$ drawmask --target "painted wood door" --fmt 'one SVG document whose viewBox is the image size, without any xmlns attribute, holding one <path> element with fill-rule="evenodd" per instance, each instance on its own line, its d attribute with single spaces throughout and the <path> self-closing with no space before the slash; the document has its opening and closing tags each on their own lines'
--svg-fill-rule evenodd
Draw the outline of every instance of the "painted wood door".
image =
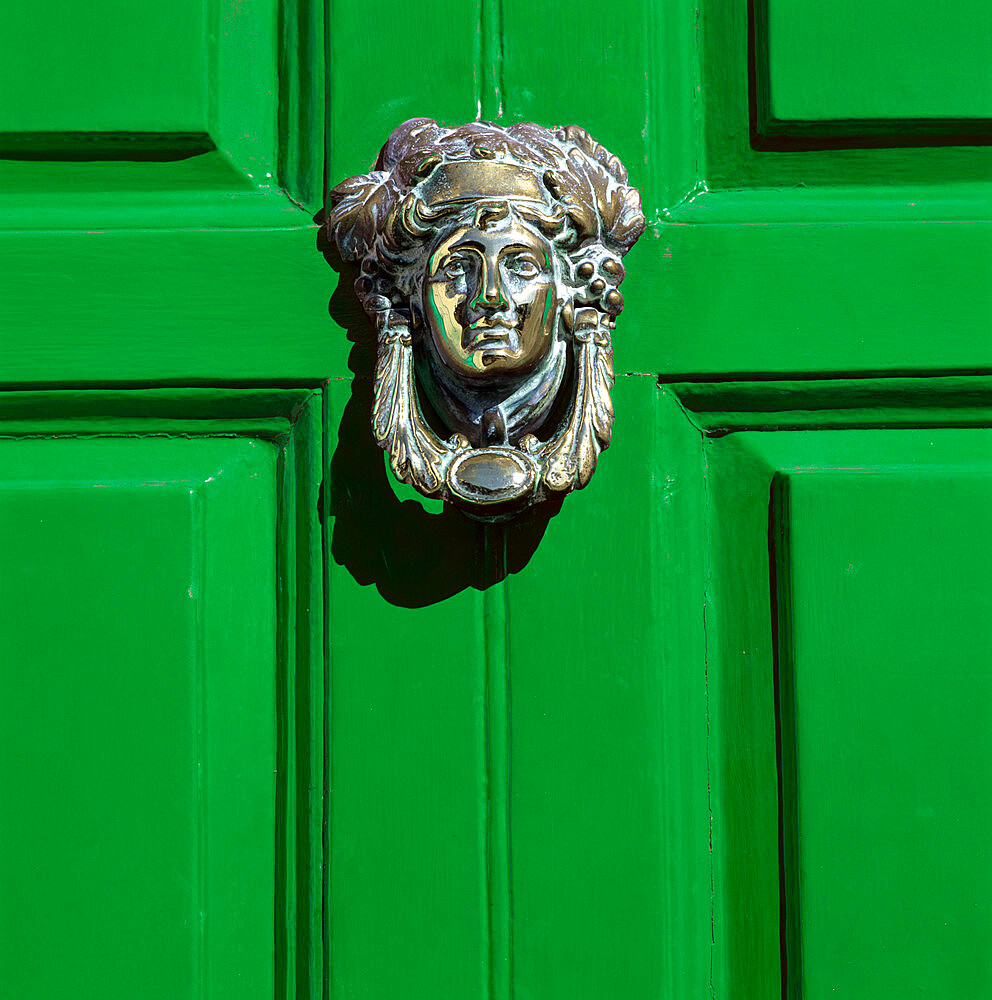
<svg viewBox="0 0 992 1000">
<path fill-rule="evenodd" d="M 603 10 L 577 4 L 360 5 L 183 0 L 166 8 L 101 0 L 82 13 L 6 10 L 0 96 L 0 511 L 3 675 L 0 996 L 196 997 L 698 998 L 992 996 L 987 826 L 992 659 L 989 564 L 992 265 L 986 8 L 972 0 L 936 5 L 620 1 Z M 623 159 L 643 194 L 649 229 L 631 255 L 617 335 L 614 442 L 587 490 L 503 528 L 482 528 L 393 484 L 368 432 L 372 338 L 349 285 L 320 254 L 315 223 L 324 184 L 364 170 L 396 123 L 421 114 L 452 123 L 479 117 L 581 123 Z"/>
</svg>

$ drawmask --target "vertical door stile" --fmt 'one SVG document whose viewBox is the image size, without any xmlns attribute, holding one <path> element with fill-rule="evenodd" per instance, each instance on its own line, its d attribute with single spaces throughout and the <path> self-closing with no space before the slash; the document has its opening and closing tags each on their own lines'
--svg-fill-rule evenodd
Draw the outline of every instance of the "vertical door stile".
<svg viewBox="0 0 992 1000">
<path fill-rule="evenodd" d="M 503 13 L 502 0 L 491 1 L 481 0 L 480 4 L 478 93 L 477 100 L 477 116 L 479 120 L 493 121 L 504 115 L 503 94 Z"/>
<path fill-rule="evenodd" d="M 510 827 L 510 685 L 508 637 L 507 541 L 505 525 L 492 524 L 482 527 L 483 539 L 485 670 L 484 726 L 485 730 L 486 876 L 489 958 L 489 1000 L 508 1000 L 513 994 L 512 961 L 512 909 Z M 479 120 L 494 120 L 503 116 L 503 8 L 501 0 L 490 2 L 480 2 L 479 39 L 479 64 L 477 113 Z"/>
<path fill-rule="evenodd" d="M 508 594 L 506 579 L 506 529 L 502 524 L 483 526 L 484 567 L 486 588 L 483 597 L 485 648 L 485 678 L 484 723 L 485 743 L 486 873 L 489 949 L 489 1000 L 508 1000 L 513 995 L 512 974 L 512 889 L 510 826 L 511 737 L 509 652 L 507 639 L 509 623 Z"/>
</svg>

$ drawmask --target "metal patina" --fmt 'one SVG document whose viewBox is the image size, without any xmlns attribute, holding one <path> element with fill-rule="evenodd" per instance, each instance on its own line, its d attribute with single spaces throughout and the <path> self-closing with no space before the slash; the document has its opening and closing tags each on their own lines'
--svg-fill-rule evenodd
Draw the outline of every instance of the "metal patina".
<svg viewBox="0 0 992 1000">
<path fill-rule="evenodd" d="M 624 302 L 618 287 L 625 273 L 621 260 L 646 227 L 638 195 L 619 160 L 577 126 L 549 129 L 528 122 L 505 127 L 485 121 L 447 129 L 428 119 L 413 119 L 395 129 L 370 173 L 348 179 L 332 190 L 326 228 L 343 259 L 361 263 L 355 291 L 378 331 L 378 359 L 372 417 L 375 440 L 388 451 L 395 476 L 427 495 L 452 501 L 474 517 L 502 518 L 553 495 L 586 486 L 611 435 L 613 370 L 611 335 Z"/>
</svg>

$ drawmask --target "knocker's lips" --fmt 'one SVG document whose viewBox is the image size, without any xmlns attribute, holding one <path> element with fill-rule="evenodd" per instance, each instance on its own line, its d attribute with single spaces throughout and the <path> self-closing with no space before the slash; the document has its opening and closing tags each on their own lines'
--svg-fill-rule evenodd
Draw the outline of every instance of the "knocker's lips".
<svg viewBox="0 0 992 1000">
<path fill-rule="evenodd" d="M 471 335 L 465 349 L 469 352 L 484 350 L 508 349 L 515 350 L 518 346 L 517 325 L 499 321 L 493 322 L 477 321 L 467 326 L 467 332 Z"/>
</svg>

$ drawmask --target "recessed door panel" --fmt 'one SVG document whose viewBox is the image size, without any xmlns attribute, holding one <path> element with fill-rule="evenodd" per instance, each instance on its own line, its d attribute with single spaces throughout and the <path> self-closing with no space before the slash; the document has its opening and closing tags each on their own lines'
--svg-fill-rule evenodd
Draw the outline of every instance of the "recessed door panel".
<svg viewBox="0 0 992 1000">
<path fill-rule="evenodd" d="M 991 986 L 992 864 L 987 856 L 985 832 L 992 820 L 988 791 L 992 782 L 992 537 L 986 529 L 992 512 L 992 470 L 958 469 L 790 473 L 780 486 L 786 545 L 781 593 L 786 609 L 780 658 L 786 912 L 792 978 L 806 1000 L 821 1000 L 843 994 L 882 997 L 984 995 Z"/>
<path fill-rule="evenodd" d="M 954 0 L 948 3 L 920 2 L 909 5 L 891 0 L 843 0 L 829 4 L 799 0 L 763 0 L 767 11 L 766 35 L 757 44 L 768 51 L 767 78 L 771 115 L 779 121 L 838 122 L 851 119 L 885 121 L 992 118 L 992 80 L 986 52 L 973 39 L 992 35 L 992 9 L 980 0 Z"/>
<path fill-rule="evenodd" d="M 0 581 L 0 660 L 3 664 L 0 733 L 0 980 L 10 997 L 43 1000 L 59 995 L 99 998 L 272 997 L 274 975 L 276 680 L 275 447 L 255 440 L 101 439 L 11 439 L 0 443 L 0 546 L 5 554 Z"/>
<path fill-rule="evenodd" d="M 992 930 L 992 876 L 983 833 L 990 821 L 992 681 L 992 547 L 986 527 L 992 511 L 992 443 L 978 386 L 897 385 L 880 382 L 845 387 L 867 405 L 838 411 L 835 392 L 811 383 L 737 390 L 738 411 L 718 405 L 736 390 L 711 385 L 716 408 L 693 413 L 705 436 L 701 499 L 707 510 L 702 634 L 706 658 L 714 900 L 714 981 L 731 992 L 757 999 L 823 1000 L 844 994 L 894 1000 L 908 996 L 991 995 L 992 969 L 987 946 Z M 697 409 L 696 387 L 685 387 L 683 405 Z"/>
</svg>

